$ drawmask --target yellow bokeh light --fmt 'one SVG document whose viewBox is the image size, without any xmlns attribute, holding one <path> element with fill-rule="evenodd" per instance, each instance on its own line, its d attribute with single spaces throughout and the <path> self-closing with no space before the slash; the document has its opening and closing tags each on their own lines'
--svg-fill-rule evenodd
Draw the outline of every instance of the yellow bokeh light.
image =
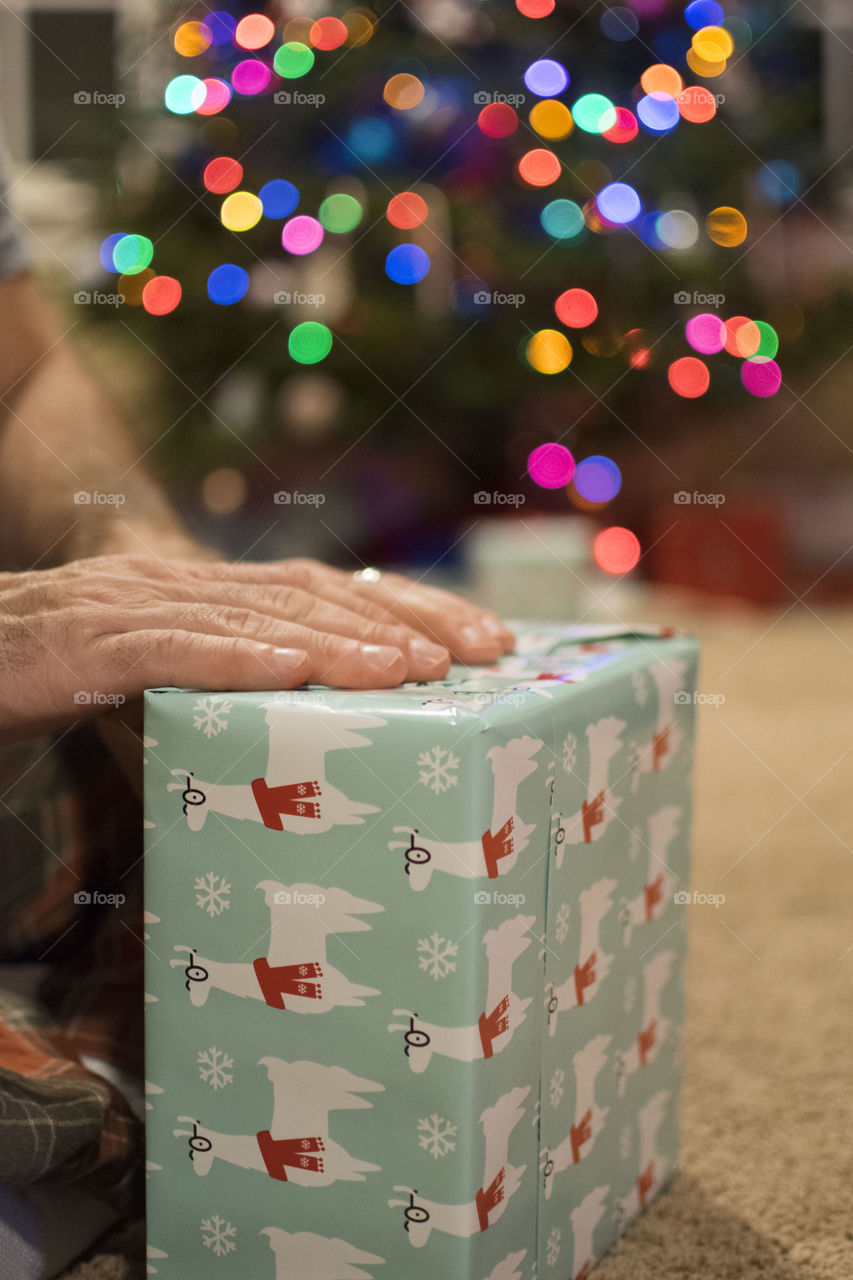
<svg viewBox="0 0 853 1280">
<path fill-rule="evenodd" d="M 425 92 L 424 85 L 418 77 L 408 73 L 399 73 L 391 77 L 387 82 L 383 91 L 383 98 L 388 105 L 397 110 L 409 110 L 415 107 L 422 101 Z"/>
<path fill-rule="evenodd" d="M 645 93 L 663 92 L 675 97 L 683 90 L 684 86 L 682 78 L 676 69 L 669 65 L 660 63 L 649 67 L 642 74 L 640 83 Z"/>
<path fill-rule="evenodd" d="M 210 34 L 202 22 L 196 21 L 188 21 L 179 26 L 174 35 L 174 48 L 179 55 L 186 57 L 192 57 L 200 55 L 208 49 L 211 43 Z"/>
<path fill-rule="evenodd" d="M 719 26 L 707 26 L 696 31 L 692 38 L 691 43 L 698 53 L 712 61 L 719 60 L 703 50 L 703 46 L 715 46 L 724 60 L 730 57 L 734 50 L 734 42 L 729 32 Z"/>
<path fill-rule="evenodd" d="M 706 79 L 720 76 L 726 69 L 726 60 L 710 61 L 699 56 L 693 47 L 686 52 L 686 62 L 694 74 Z"/>
<path fill-rule="evenodd" d="M 567 368 L 572 358 L 572 347 L 565 335 L 553 329 L 543 329 L 533 334 L 526 344 L 525 355 L 528 362 L 536 371 L 545 374 L 556 374 Z"/>
<path fill-rule="evenodd" d="M 221 221 L 226 228 L 233 231 L 245 231 L 255 226 L 261 218 L 263 210 L 262 203 L 258 196 L 246 191 L 237 191 L 226 197 L 221 206 Z"/>
<path fill-rule="evenodd" d="M 358 8 L 347 11 L 342 18 L 348 30 L 348 37 L 346 42 L 347 46 L 358 47 L 364 45 L 372 38 L 378 21 L 376 14 L 369 9 Z"/>
<path fill-rule="evenodd" d="M 746 218 L 735 207 L 721 206 L 709 212 L 705 220 L 707 233 L 710 239 L 715 243 L 724 247 L 734 247 L 742 243 L 746 238 L 748 230 Z"/>
<path fill-rule="evenodd" d="M 530 110 L 529 121 L 532 128 L 542 137 L 552 141 L 561 140 L 569 136 L 574 128 L 574 122 L 568 108 L 562 103 L 553 99 L 542 99 Z"/>
</svg>

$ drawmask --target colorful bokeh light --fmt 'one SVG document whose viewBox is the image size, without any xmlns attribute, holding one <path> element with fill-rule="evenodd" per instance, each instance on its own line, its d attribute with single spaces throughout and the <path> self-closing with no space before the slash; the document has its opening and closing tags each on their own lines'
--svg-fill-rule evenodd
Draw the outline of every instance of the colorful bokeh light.
<svg viewBox="0 0 853 1280">
<path fill-rule="evenodd" d="M 386 83 L 383 90 L 383 99 L 392 108 L 401 111 L 410 110 L 418 105 L 424 98 L 425 88 L 421 80 L 416 76 L 409 73 L 398 73 L 390 78 Z"/>
<path fill-rule="evenodd" d="M 153 243 L 149 238 L 142 235 L 128 234 L 117 241 L 113 249 L 113 267 L 115 271 L 125 274 L 132 275 L 142 271 L 149 266 L 153 258 Z"/>
<path fill-rule="evenodd" d="M 309 39 L 312 46 L 322 51 L 329 51 L 339 48 L 347 41 L 348 31 L 345 23 L 336 17 L 328 16 L 321 18 L 314 22 L 310 29 Z"/>
<path fill-rule="evenodd" d="M 229 230 L 235 232 L 244 232 L 255 226 L 261 218 L 263 211 L 263 205 L 258 196 L 248 191 L 236 191 L 226 197 L 221 206 L 220 217 L 223 225 Z"/>
<path fill-rule="evenodd" d="M 735 247 L 741 244 L 746 239 L 748 232 L 747 222 L 743 214 L 733 207 L 725 206 L 720 206 L 708 213 L 705 221 L 708 236 L 715 243 L 724 247 Z"/>
<path fill-rule="evenodd" d="M 181 75 L 174 78 L 167 84 L 164 95 L 165 107 L 174 114 L 183 115 L 190 114 L 195 111 L 204 103 L 207 91 L 202 80 L 195 76 L 189 75 Z"/>
<path fill-rule="evenodd" d="M 553 375 L 564 371 L 571 362 L 573 353 L 571 345 L 565 335 L 555 329 L 542 329 L 533 334 L 525 345 L 525 357 L 530 367 L 542 374 Z"/>
<path fill-rule="evenodd" d="M 702 396 L 707 390 L 710 384 L 710 373 L 704 362 L 695 357 L 686 356 L 676 360 L 670 364 L 667 374 L 669 385 L 679 396 L 690 399 Z"/>
<path fill-rule="evenodd" d="M 181 24 L 175 32 L 173 41 L 175 50 L 179 55 L 186 57 L 192 57 L 200 55 L 210 47 L 211 41 L 210 32 L 206 25 L 199 21 L 189 21 Z"/>
<path fill-rule="evenodd" d="M 585 222 L 582 210 L 574 201 L 562 198 L 550 202 L 543 209 L 540 215 L 540 222 L 547 234 L 556 240 L 567 240 L 575 238 L 585 229 Z"/>
<path fill-rule="evenodd" d="M 273 179 L 264 184 L 260 189 L 258 195 L 262 205 L 263 216 L 270 219 L 279 219 L 288 217 L 298 206 L 300 195 L 299 191 L 293 183 L 283 179 Z"/>
<path fill-rule="evenodd" d="M 718 316 L 712 313 L 700 313 L 690 318 L 685 325 L 685 335 L 688 343 L 696 351 L 702 354 L 714 354 L 724 350 L 727 336 L 726 326 Z"/>
<path fill-rule="evenodd" d="M 283 248 L 294 255 L 302 256 L 314 252 L 322 243 L 324 236 L 324 229 L 321 223 L 315 218 L 309 215 L 297 215 L 286 222 L 282 230 L 281 240 Z"/>
<path fill-rule="evenodd" d="M 490 103 L 482 108 L 478 116 L 478 126 L 482 133 L 489 137 L 496 138 L 504 138 L 510 136 L 517 129 L 519 121 L 517 113 L 511 105 L 506 103 Z"/>
<path fill-rule="evenodd" d="M 244 17 L 238 22 L 234 32 L 233 40 L 236 45 L 245 50 L 256 50 L 264 47 L 270 43 L 276 30 L 274 24 L 265 14 L 255 13 Z"/>
<path fill-rule="evenodd" d="M 400 284 L 411 285 L 420 282 L 427 274 L 431 265 L 429 256 L 421 247 L 413 244 L 403 244 L 397 246 L 389 252 L 386 259 L 385 270 L 390 279 Z"/>
<path fill-rule="evenodd" d="M 243 179 L 243 168 L 239 161 L 229 157 L 221 156 L 213 159 L 207 164 L 203 172 L 203 183 L 206 189 L 215 194 L 226 194 L 234 190 Z"/>
<path fill-rule="evenodd" d="M 231 73 L 231 84 L 234 91 L 242 96 L 252 96 L 263 92 L 269 85 L 271 78 L 270 68 L 262 60 L 251 58 L 238 62 Z"/>
<path fill-rule="evenodd" d="M 616 42 L 624 42 L 632 39 L 637 33 L 639 29 L 639 19 L 634 11 L 624 6 L 614 6 L 606 9 L 599 19 L 599 25 L 602 32 L 607 38 Z"/>
<path fill-rule="evenodd" d="M 524 83 L 528 90 L 539 98 L 551 98 L 563 92 L 569 84 L 569 74 L 564 66 L 558 61 L 551 59 L 542 59 L 530 64 L 524 74 Z"/>
<path fill-rule="evenodd" d="M 555 303 L 555 312 L 559 321 L 570 328 L 582 328 L 592 324 L 598 315 L 598 305 L 592 294 L 583 288 L 570 288 L 559 295 Z"/>
<path fill-rule="evenodd" d="M 587 501 L 596 504 L 610 502 L 621 490 L 622 479 L 620 469 L 614 461 L 604 455 L 591 455 L 578 463 L 573 476 L 573 483 L 578 494 Z"/>
<path fill-rule="evenodd" d="M 745 360 L 741 366 L 741 380 L 747 391 L 754 396 L 764 398 L 776 395 L 781 385 L 781 370 L 775 360 L 761 356 L 755 356 Z"/>
<path fill-rule="evenodd" d="M 646 95 L 661 92 L 676 97 L 684 87 L 682 77 L 675 68 L 667 64 L 658 63 L 649 67 L 642 73 L 640 83 Z"/>
<path fill-rule="evenodd" d="M 532 480 L 542 488 L 553 489 L 565 487 L 572 479 L 575 469 L 575 460 L 569 449 L 557 442 L 547 442 L 535 448 L 529 455 L 527 462 L 527 470 Z"/>
<path fill-rule="evenodd" d="M 232 305 L 242 299 L 248 291 L 249 283 L 248 273 L 242 268 L 234 264 L 225 263 L 215 268 L 209 275 L 207 283 L 207 292 L 210 300 L 219 305 Z"/>
<path fill-rule="evenodd" d="M 596 206 L 602 217 L 612 224 L 621 225 L 632 222 L 641 212 L 641 200 L 635 189 L 628 184 L 617 182 L 603 187 L 596 197 Z"/>
<path fill-rule="evenodd" d="M 315 364 L 326 358 L 332 349 L 333 336 L 327 325 L 314 321 L 306 321 L 296 326 L 291 332 L 288 338 L 288 350 L 291 357 L 300 364 Z"/>
<path fill-rule="evenodd" d="M 613 103 L 606 97 L 600 94 L 586 94 L 577 100 L 572 107 L 572 116 L 577 127 L 585 132 L 593 134 L 601 134 L 612 128 L 617 122 L 617 116 Z"/>
<path fill-rule="evenodd" d="M 692 123 L 704 123 L 713 118 L 716 113 L 717 105 L 715 96 L 704 86 L 695 85 L 687 87 L 679 93 L 676 99 L 681 117 Z"/>
<path fill-rule="evenodd" d="M 574 127 L 574 123 L 569 109 L 563 103 L 551 98 L 540 101 L 534 105 L 529 114 L 529 122 L 531 126 L 541 137 L 554 141 L 562 140 L 570 135 Z"/>
<path fill-rule="evenodd" d="M 314 65 L 315 55 L 312 49 L 302 42 L 293 40 L 285 43 L 277 50 L 273 60 L 273 66 L 276 73 L 284 79 L 295 79 L 300 78 L 308 73 Z"/>
<path fill-rule="evenodd" d="M 364 214 L 363 206 L 355 197 L 347 193 L 335 193 L 328 196 L 321 202 L 318 213 L 319 221 L 327 231 L 337 234 L 344 234 L 353 231 L 362 221 Z"/>
<path fill-rule="evenodd" d="M 429 213 L 428 204 L 424 198 L 415 192 L 403 192 L 392 197 L 387 206 L 386 217 L 391 224 L 400 229 L 409 230 L 421 225 L 426 219 Z"/>
<path fill-rule="evenodd" d="M 181 300 L 182 289 L 179 281 L 173 277 L 162 275 L 149 279 L 142 290 L 142 305 L 149 314 L 160 316 L 165 315 L 175 310 Z"/>
<path fill-rule="evenodd" d="M 618 144 L 627 144 L 637 136 L 639 129 L 637 119 L 630 109 L 617 106 L 615 110 L 616 119 L 613 125 L 603 131 L 602 136 L 610 142 Z"/>
<path fill-rule="evenodd" d="M 674 97 L 664 91 L 655 91 L 644 96 L 637 104 L 637 116 L 640 122 L 649 132 L 663 134 L 672 130 L 680 121 L 681 115 L 678 103 Z"/>
<path fill-rule="evenodd" d="M 550 150 L 543 148 L 534 148 L 524 154 L 518 162 L 518 172 L 523 181 L 531 186 L 540 187 L 551 185 L 561 176 L 561 165 L 558 157 Z"/>
<path fill-rule="evenodd" d="M 619 526 L 612 526 L 599 532 L 594 540 L 593 547 L 593 557 L 600 568 L 605 572 L 612 575 L 622 575 L 634 569 L 639 561 L 641 553 L 640 543 L 635 534 L 626 528 Z"/>
</svg>

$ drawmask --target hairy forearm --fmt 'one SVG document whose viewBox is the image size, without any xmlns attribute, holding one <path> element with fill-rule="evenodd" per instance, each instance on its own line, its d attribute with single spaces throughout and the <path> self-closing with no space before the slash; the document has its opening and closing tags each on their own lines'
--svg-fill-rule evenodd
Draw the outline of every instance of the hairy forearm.
<svg viewBox="0 0 853 1280">
<path fill-rule="evenodd" d="M 159 554 L 187 554 L 194 544 L 140 460 L 140 450 L 117 411 L 79 361 L 69 340 L 62 335 L 51 312 L 25 281 L 2 288 L 12 295 L 3 310 L 0 341 L 8 337 L 0 389 L 0 558 L 6 568 L 55 565 L 69 559 L 113 552 L 145 552 L 147 544 L 156 545 Z"/>
</svg>

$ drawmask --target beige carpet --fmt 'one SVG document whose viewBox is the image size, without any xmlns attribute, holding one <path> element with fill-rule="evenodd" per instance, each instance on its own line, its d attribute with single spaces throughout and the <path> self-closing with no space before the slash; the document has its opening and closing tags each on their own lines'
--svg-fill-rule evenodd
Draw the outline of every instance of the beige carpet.
<svg viewBox="0 0 853 1280">
<path fill-rule="evenodd" d="M 683 1117 L 683 1170 L 667 1193 L 633 1226 L 595 1274 L 603 1280 L 853 1280 L 853 785 L 853 614 L 792 613 L 774 624 L 774 614 L 685 615 L 684 610 L 660 602 L 647 615 L 688 621 L 704 644 L 701 690 L 726 696 L 724 705 L 700 709 L 694 888 L 727 895 L 724 906 L 692 905 L 687 1075 Z M 67 1274 L 75 1280 L 135 1280 L 145 1274 L 139 1237 L 132 1234 Z"/>
</svg>

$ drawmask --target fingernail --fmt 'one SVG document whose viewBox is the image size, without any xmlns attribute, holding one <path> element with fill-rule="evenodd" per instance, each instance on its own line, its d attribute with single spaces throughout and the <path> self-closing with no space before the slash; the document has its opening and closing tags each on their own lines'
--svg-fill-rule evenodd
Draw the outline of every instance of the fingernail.
<svg viewBox="0 0 853 1280">
<path fill-rule="evenodd" d="M 506 634 L 506 628 L 499 620 L 488 615 L 484 615 L 481 620 L 481 625 L 483 629 L 491 635 L 496 636 Z"/>
<path fill-rule="evenodd" d="M 492 646 L 495 642 L 495 635 L 487 630 L 483 625 L 475 624 L 467 624 L 461 628 L 460 634 L 463 641 L 473 646 Z"/>
<path fill-rule="evenodd" d="M 308 656 L 305 650 L 273 647 L 273 656 L 276 663 L 282 667 L 288 669 L 296 669 L 304 665 Z"/>
<path fill-rule="evenodd" d="M 449 657 L 449 652 L 445 647 L 431 642 L 421 637 L 415 637 L 409 640 L 408 645 L 410 656 L 419 662 L 429 665 L 433 665 L 446 662 Z"/>
<path fill-rule="evenodd" d="M 402 657 L 399 649 L 389 646 L 369 644 L 360 644 L 358 649 L 359 655 L 365 664 L 376 670 L 384 670 L 390 667 Z"/>
</svg>

